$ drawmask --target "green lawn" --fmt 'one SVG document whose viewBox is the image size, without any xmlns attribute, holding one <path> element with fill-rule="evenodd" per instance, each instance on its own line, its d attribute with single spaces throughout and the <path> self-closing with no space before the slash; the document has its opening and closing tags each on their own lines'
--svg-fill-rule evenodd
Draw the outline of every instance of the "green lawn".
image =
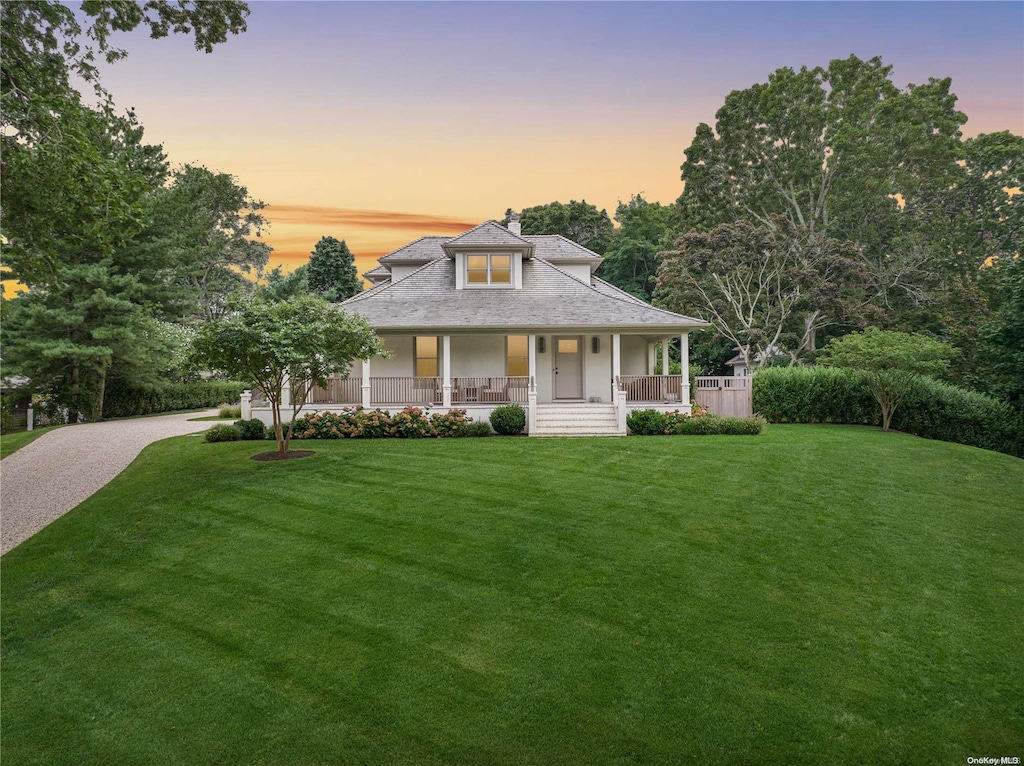
<svg viewBox="0 0 1024 766">
<path fill-rule="evenodd" d="M 3 558 L 2 736 L 4 764 L 705 764 L 965 764 L 968 756 L 1024 756 L 1024 462 L 1006 455 L 857 427 L 771 426 L 761 437 L 691 437 L 305 442 L 317 455 L 280 464 L 248 461 L 268 443 L 203 444 L 197 435 L 156 443 L 106 489 Z"/>
<path fill-rule="evenodd" d="M 20 431 L 3 434 L 0 438 L 0 459 L 4 458 L 20 449 L 33 441 L 45 433 L 61 426 L 47 426 L 34 429 L 33 431 Z"/>
</svg>

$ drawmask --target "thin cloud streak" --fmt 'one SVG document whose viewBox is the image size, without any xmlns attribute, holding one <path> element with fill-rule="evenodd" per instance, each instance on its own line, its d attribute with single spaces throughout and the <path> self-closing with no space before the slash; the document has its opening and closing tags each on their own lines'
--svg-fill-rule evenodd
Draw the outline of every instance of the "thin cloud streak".
<svg viewBox="0 0 1024 766">
<path fill-rule="evenodd" d="M 281 204 L 267 206 L 264 214 L 271 223 L 330 226 L 347 226 L 358 228 L 415 231 L 425 234 L 457 234 L 478 224 L 454 218 L 428 214 L 406 213 L 391 211 Z"/>
</svg>

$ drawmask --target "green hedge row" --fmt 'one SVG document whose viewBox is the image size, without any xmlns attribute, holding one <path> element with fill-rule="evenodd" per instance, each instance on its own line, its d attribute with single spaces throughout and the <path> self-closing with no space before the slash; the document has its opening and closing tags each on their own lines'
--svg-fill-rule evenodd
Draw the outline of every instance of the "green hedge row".
<svg viewBox="0 0 1024 766">
<path fill-rule="evenodd" d="M 1011 407 L 989 396 L 922 377 L 913 386 L 894 414 L 891 427 L 896 430 L 928 438 L 965 444 L 1024 457 L 1024 417 Z M 753 382 L 753 409 L 773 422 L 812 423 L 837 423 L 879 425 L 881 417 L 879 406 L 868 388 L 866 374 L 858 371 L 823 367 L 770 368 L 759 371 Z"/>
<path fill-rule="evenodd" d="M 207 381 L 190 383 L 170 383 L 134 386 L 127 386 L 115 383 L 108 386 L 104 398 L 103 413 L 105 418 L 137 416 L 170 411 L 215 407 L 223 403 L 233 403 L 239 401 L 241 392 L 250 386 L 239 382 Z"/>
<path fill-rule="evenodd" d="M 627 428 L 632 435 L 757 435 L 761 433 L 766 422 L 764 418 L 758 416 L 746 418 L 724 417 L 707 413 L 696 415 L 675 411 L 668 414 L 651 408 L 634 410 L 627 415 Z"/>
</svg>

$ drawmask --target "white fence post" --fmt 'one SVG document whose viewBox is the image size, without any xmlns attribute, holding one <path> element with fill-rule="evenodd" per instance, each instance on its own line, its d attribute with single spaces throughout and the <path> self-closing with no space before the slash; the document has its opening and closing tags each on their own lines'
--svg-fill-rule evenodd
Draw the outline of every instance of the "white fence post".
<svg viewBox="0 0 1024 766">
<path fill-rule="evenodd" d="M 527 428 L 527 434 L 532 435 L 536 433 L 537 411 L 537 391 L 535 383 L 535 378 L 531 376 L 528 397 Z"/>
<path fill-rule="evenodd" d="M 241 419 L 248 420 L 252 418 L 252 409 L 251 404 L 252 398 L 252 394 L 251 390 L 244 390 L 241 395 L 240 399 L 241 403 Z"/>
<path fill-rule="evenodd" d="M 26 416 L 26 431 L 32 431 L 34 427 L 34 410 L 31 405 L 27 407 Z"/>
<path fill-rule="evenodd" d="M 362 369 L 361 404 L 364 409 L 369 409 L 371 402 L 370 360 L 362 360 Z"/>
</svg>

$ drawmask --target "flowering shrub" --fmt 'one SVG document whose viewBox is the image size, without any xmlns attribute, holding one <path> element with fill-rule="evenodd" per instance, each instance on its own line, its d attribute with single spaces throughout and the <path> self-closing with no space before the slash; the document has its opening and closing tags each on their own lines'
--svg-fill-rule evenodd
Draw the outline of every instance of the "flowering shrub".
<svg viewBox="0 0 1024 766">
<path fill-rule="evenodd" d="M 455 409 L 445 413 L 429 413 L 429 408 L 408 407 L 393 415 L 389 411 L 377 409 L 346 408 L 339 412 L 311 413 L 295 420 L 293 439 L 377 438 L 392 437 L 404 438 L 449 437 L 464 436 L 472 419 L 467 417 L 465 410 Z"/>
<path fill-rule="evenodd" d="M 436 435 L 429 415 L 421 408 L 409 406 L 391 418 L 391 434 L 399 438 L 422 438 Z"/>
<path fill-rule="evenodd" d="M 435 433 L 439 437 L 462 437 L 467 435 L 472 418 L 467 417 L 466 411 L 462 409 L 454 409 L 446 413 L 432 413 L 430 420 Z"/>
</svg>

